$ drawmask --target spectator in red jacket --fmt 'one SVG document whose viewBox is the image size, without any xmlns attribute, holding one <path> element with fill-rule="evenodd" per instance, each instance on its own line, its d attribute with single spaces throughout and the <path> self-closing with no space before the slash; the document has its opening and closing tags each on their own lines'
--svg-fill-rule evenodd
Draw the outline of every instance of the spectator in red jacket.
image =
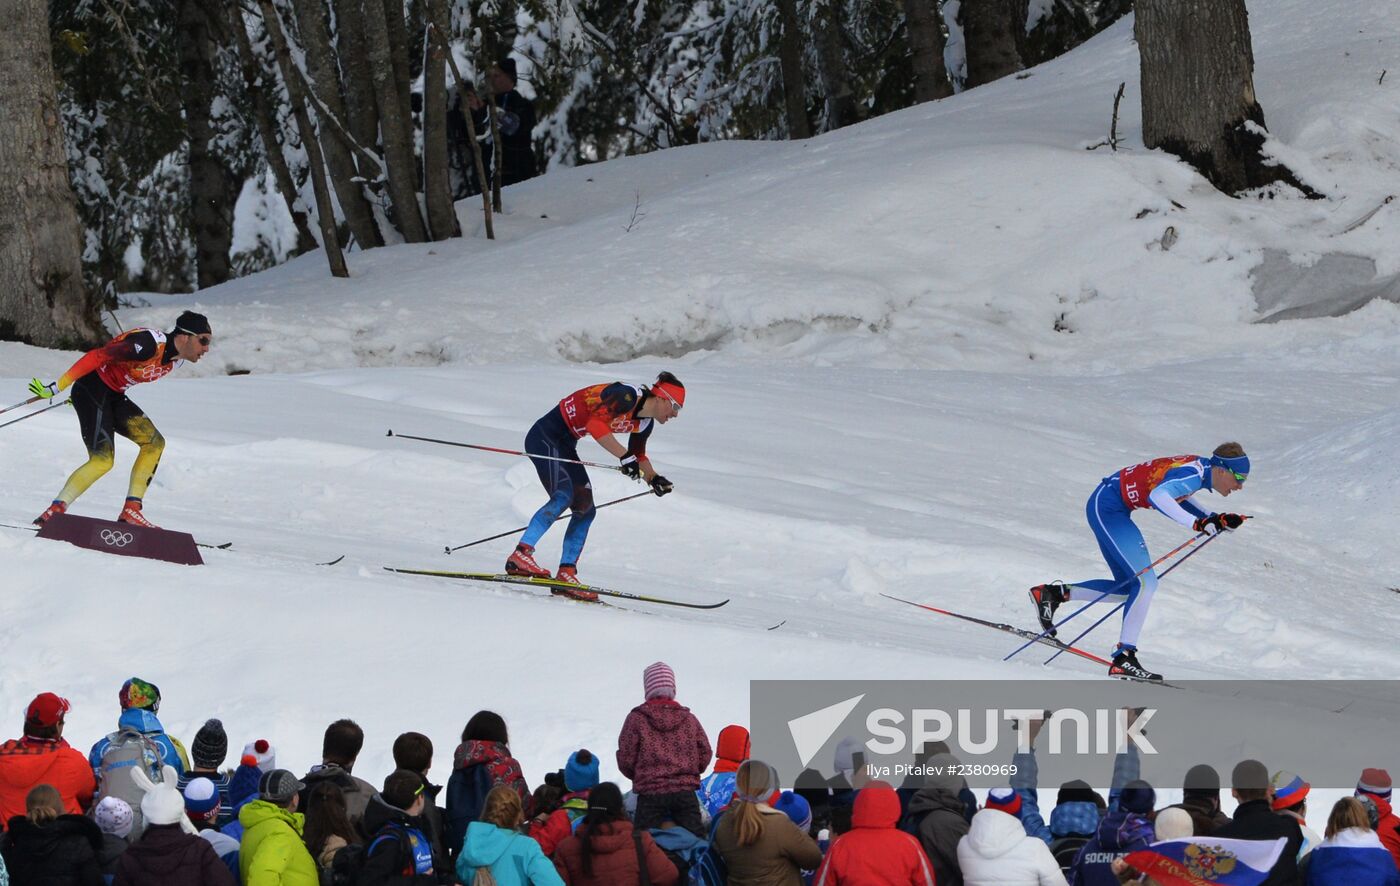
<svg viewBox="0 0 1400 886">
<path fill-rule="evenodd" d="M 41 783 L 51 785 L 59 792 L 66 814 L 83 814 L 90 805 L 96 788 L 93 772 L 85 756 L 62 739 L 65 716 L 70 708 L 69 701 L 46 691 L 35 697 L 26 710 L 23 737 L 0 744 L 0 830 L 12 817 L 26 814 L 25 799 L 30 790 Z"/>
<path fill-rule="evenodd" d="M 628 822 L 620 789 L 609 781 L 592 789 L 587 813 L 577 830 L 560 843 L 553 862 L 567 886 L 637 886 L 646 882 L 654 886 L 674 886 L 679 876 L 676 866 L 657 845 L 650 834 Z M 647 876 L 642 877 L 641 866 L 645 862 Z"/>
<path fill-rule="evenodd" d="M 546 857 L 553 857 L 555 850 L 577 827 L 577 823 L 586 816 L 589 810 L 591 790 L 599 784 L 600 767 L 598 759 L 588 749 L 580 749 L 571 755 L 562 773 L 567 791 L 558 808 L 552 811 L 543 822 L 532 826 L 528 834 L 537 841 Z"/>
<path fill-rule="evenodd" d="M 675 701 L 676 685 L 674 672 L 665 662 L 655 662 L 644 670 L 645 702 L 630 711 L 622 728 L 616 757 L 620 771 L 632 781 L 637 800 L 634 822 L 642 830 L 658 827 L 668 819 L 703 839 L 705 832 L 697 793 L 701 775 L 709 765 L 712 755 L 711 745 L 700 723 L 690 710 Z"/>
<path fill-rule="evenodd" d="M 1368 768 L 1363 771 L 1356 788 L 1355 796 L 1370 798 L 1379 811 L 1379 819 L 1375 830 L 1385 848 L 1390 852 L 1398 867 L 1400 867 L 1400 817 L 1396 816 L 1391 805 L 1392 797 L 1392 784 L 1390 776 L 1386 769 Z"/>
<path fill-rule="evenodd" d="M 936 886 L 932 869 L 919 841 L 912 835 L 896 829 L 900 813 L 899 797 L 891 785 L 879 780 L 867 783 L 856 795 L 852 817 L 852 829 L 839 837 L 832 845 L 815 879 L 816 886 Z"/>
</svg>

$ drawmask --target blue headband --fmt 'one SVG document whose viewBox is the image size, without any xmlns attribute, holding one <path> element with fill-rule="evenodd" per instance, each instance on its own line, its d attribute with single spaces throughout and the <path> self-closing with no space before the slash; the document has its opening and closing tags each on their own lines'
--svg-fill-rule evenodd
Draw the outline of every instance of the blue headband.
<svg viewBox="0 0 1400 886">
<path fill-rule="evenodd" d="M 1237 457 L 1225 457 L 1213 455 L 1209 462 L 1212 466 L 1216 466 L 1224 468 L 1238 474 L 1248 476 L 1250 469 L 1250 462 L 1248 456 L 1244 455 Z"/>
</svg>

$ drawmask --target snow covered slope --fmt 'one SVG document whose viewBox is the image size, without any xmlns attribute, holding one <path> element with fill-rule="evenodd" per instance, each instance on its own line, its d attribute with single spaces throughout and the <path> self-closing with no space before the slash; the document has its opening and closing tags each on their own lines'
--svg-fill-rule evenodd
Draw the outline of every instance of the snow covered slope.
<svg viewBox="0 0 1400 886">
<path fill-rule="evenodd" d="M 1259 518 L 1166 579 L 1146 628 L 1143 661 L 1176 677 L 1390 677 L 1400 614 L 1397 498 L 1400 306 L 1377 302 L 1343 318 L 1256 325 L 1249 272 L 1271 248 L 1304 263 L 1343 250 L 1397 271 L 1395 203 L 1347 234 L 1343 229 L 1400 187 L 1400 83 L 1377 76 L 1400 47 L 1400 7 L 1277 0 L 1253 4 L 1257 86 L 1280 154 L 1330 199 L 1226 199 L 1173 159 L 1140 148 L 1130 21 L 1121 23 L 1068 56 L 1007 81 L 800 144 L 711 144 L 553 174 L 507 191 L 501 243 L 467 239 L 351 255 L 352 280 L 331 280 L 319 254 L 182 300 L 152 295 L 121 322 L 166 326 L 183 306 L 209 312 L 218 342 L 206 362 L 133 393 L 170 441 L 147 507 L 156 522 L 236 545 L 198 570 L 111 559 L 1 529 L 0 708 L 17 712 L 34 692 L 52 687 L 76 701 L 68 734 L 87 741 L 110 729 L 117 685 L 135 672 L 162 686 L 168 727 L 187 739 L 207 715 L 221 714 L 236 742 L 266 735 L 292 769 L 314 763 L 323 725 L 348 713 L 370 733 L 360 773 L 378 780 L 397 732 L 417 728 L 439 742 L 438 779 L 445 778 L 451 740 L 478 707 L 505 713 L 532 784 L 580 744 L 607 750 L 640 690 L 640 668 L 660 657 L 676 666 L 682 696 L 711 728 L 747 720 L 747 679 L 787 677 L 1095 677 L 1088 664 L 1024 657 L 1003 665 L 1008 638 L 881 600 L 882 590 L 1027 625 L 1026 586 L 1051 578 L 1096 578 L 1103 570 L 1081 510 L 1099 477 L 1142 458 L 1243 441 L 1256 467 L 1236 505 Z M 600 514 L 581 568 L 585 579 L 624 590 L 733 602 L 716 612 L 610 611 L 503 590 L 385 574 L 381 565 L 492 570 L 506 557 L 509 539 L 446 558 L 441 548 L 521 525 L 542 499 L 528 462 L 386 438 L 394 431 L 515 447 L 532 421 L 569 390 L 613 377 L 647 381 L 662 367 L 678 372 L 691 393 L 684 416 L 654 434 L 651 450 L 678 494 L 625 504 Z M 70 413 L 61 410 L 0 432 L 0 521 L 25 522 L 40 510 L 83 456 Z M 75 356 L 0 345 L 0 386 L 19 400 L 28 374 L 57 375 Z M 133 447 L 119 444 L 117 469 L 76 504 L 77 513 L 115 515 Z M 1113 90 L 1125 79 L 1124 151 L 1083 150 L 1104 136 Z M 1148 515 L 1138 521 L 1158 552 L 1183 538 L 1178 527 Z M 636 490 L 619 476 L 595 476 L 600 501 Z M 1117 632 L 1115 618 L 1088 642 L 1104 652 Z M 477 227 L 473 204 L 457 207 L 469 232 Z M 540 547 L 552 565 L 560 534 Z"/>
</svg>

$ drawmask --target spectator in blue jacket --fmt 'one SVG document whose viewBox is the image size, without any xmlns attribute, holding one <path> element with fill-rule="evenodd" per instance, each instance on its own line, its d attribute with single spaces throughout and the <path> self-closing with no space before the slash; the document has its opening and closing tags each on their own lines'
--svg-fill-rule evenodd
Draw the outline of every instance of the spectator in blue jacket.
<svg viewBox="0 0 1400 886">
<path fill-rule="evenodd" d="M 118 694 L 122 712 L 118 721 L 118 730 L 129 729 L 142 733 L 152 740 L 161 748 L 163 765 L 169 765 L 176 769 L 177 774 L 182 774 L 190 768 L 186 751 L 178 741 L 167 734 L 157 717 L 161 699 L 159 690 L 155 685 L 136 677 L 126 680 Z M 113 733 L 99 740 L 92 748 L 89 755 L 89 763 L 94 771 L 94 775 L 100 782 L 102 757 L 117 733 Z"/>
<path fill-rule="evenodd" d="M 1118 794 L 1116 807 L 1111 809 L 1100 823 L 1097 833 L 1081 849 L 1073 865 L 1069 879 L 1071 886 L 1119 886 L 1119 880 L 1112 867 L 1114 861 L 1130 853 L 1147 847 L 1153 842 L 1155 834 L 1151 817 L 1155 804 L 1155 792 L 1149 784 L 1139 779 L 1126 784 Z"/>
</svg>

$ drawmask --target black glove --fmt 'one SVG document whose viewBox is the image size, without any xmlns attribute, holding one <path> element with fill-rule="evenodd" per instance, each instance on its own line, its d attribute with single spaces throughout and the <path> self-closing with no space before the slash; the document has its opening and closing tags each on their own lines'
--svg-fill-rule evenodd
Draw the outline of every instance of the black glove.
<svg viewBox="0 0 1400 886">
<path fill-rule="evenodd" d="M 1245 518 L 1241 515 L 1229 513 L 1213 514 L 1207 517 L 1197 519 L 1192 526 L 1196 532 L 1204 532 L 1209 535 L 1213 535 L 1220 531 L 1236 529 L 1243 524 Z"/>
<path fill-rule="evenodd" d="M 659 497 L 667 494 L 673 491 L 673 485 L 668 479 L 663 476 L 658 474 L 653 477 L 650 484 L 653 492 Z"/>
<path fill-rule="evenodd" d="M 620 461 L 620 469 L 622 473 L 631 479 L 636 480 L 641 480 L 641 466 L 636 456 L 631 454 L 627 454 Z"/>
</svg>

